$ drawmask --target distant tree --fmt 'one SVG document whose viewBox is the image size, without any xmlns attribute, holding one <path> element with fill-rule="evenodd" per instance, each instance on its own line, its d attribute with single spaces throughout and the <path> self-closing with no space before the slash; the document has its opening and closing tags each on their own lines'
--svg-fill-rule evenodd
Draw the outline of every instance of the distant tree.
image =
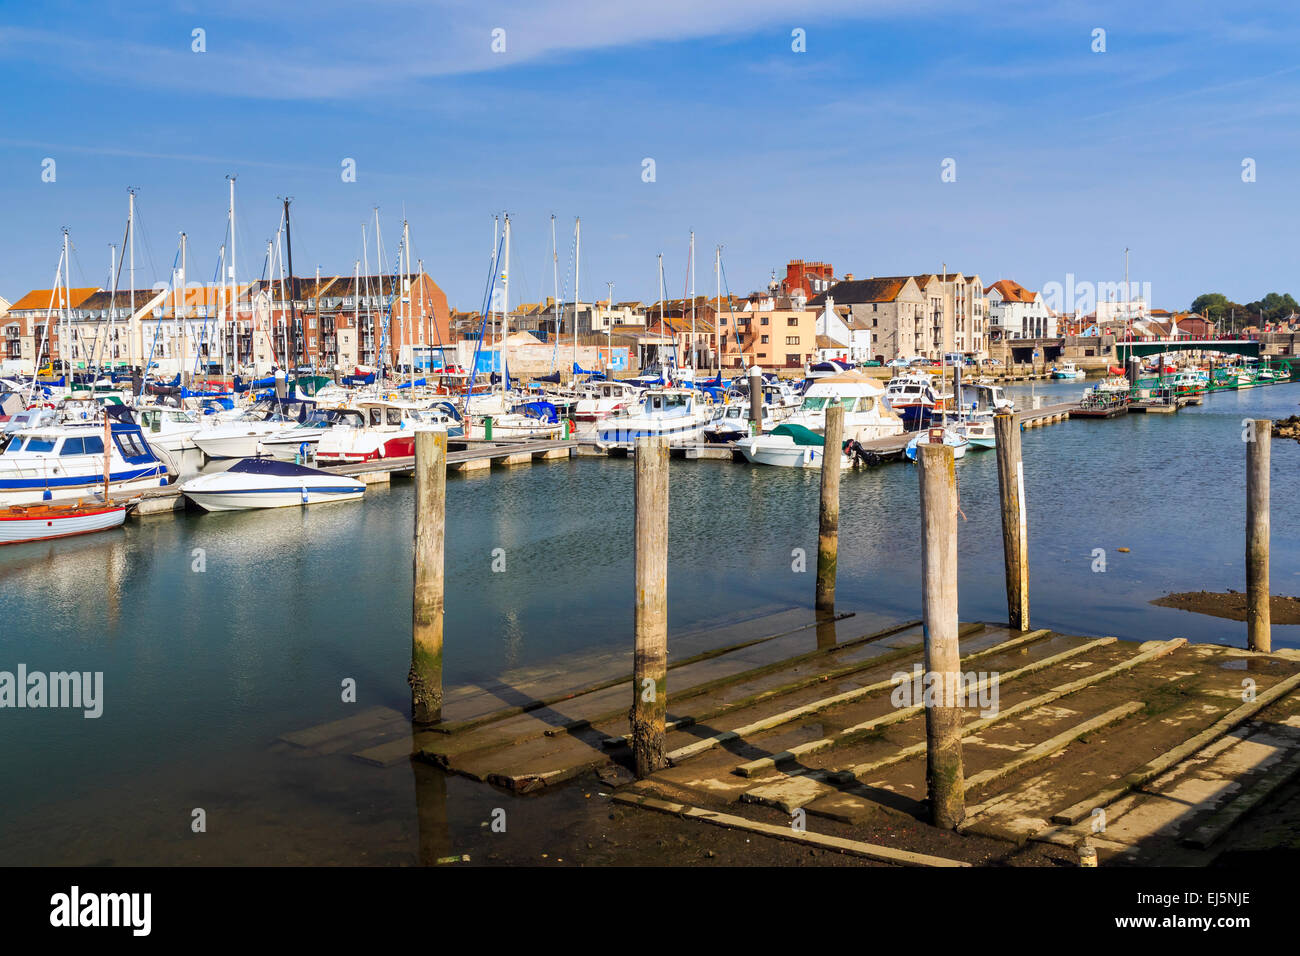
<svg viewBox="0 0 1300 956">
<path fill-rule="evenodd" d="M 1201 315 L 1212 321 L 1220 321 L 1231 311 L 1235 304 L 1221 293 L 1206 293 L 1197 297 L 1191 305 L 1190 311 Z M 1243 308 L 1237 305 L 1238 310 Z"/>
<path fill-rule="evenodd" d="M 1260 300 L 1248 303 L 1245 307 L 1252 316 L 1264 322 L 1275 322 L 1292 314 L 1300 309 L 1295 300 L 1289 293 L 1281 294 L 1273 292 L 1266 295 Z"/>
</svg>

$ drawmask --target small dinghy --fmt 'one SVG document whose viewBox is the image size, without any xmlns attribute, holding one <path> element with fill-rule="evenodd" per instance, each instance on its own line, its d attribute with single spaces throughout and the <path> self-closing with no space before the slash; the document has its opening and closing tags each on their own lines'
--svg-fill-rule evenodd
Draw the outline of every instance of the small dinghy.
<svg viewBox="0 0 1300 956">
<path fill-rule="evenodd" d="M 65 505 L 42 505 L 12 506 L 0 511 L 0 545 L 46 540 L 96 532 L 119 527 L 125 522 L 127 506 L 98 503 L 86 504 L 78 503 Z"/>
<path fill-rule="evenodd" d="M 248 510 L 306 505 L 360 499 L 366 486 L 359 480 L 313 468 L 273 459 L 244 459 L 224 471 L 200 475 L 185 482 L 180 489 L 185 496 L 207 511 Z"/>
</svg>

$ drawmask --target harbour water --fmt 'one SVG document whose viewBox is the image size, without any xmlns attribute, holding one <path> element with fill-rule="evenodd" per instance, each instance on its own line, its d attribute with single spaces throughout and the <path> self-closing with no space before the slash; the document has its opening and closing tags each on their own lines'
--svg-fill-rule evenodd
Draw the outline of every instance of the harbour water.
<svg viewBox="0 0 1300 956">
<path fill-rule="evenodd" d="M 344 717 L 359 705 L 406 709 L 410 636 L 412 489 L 402 479 L 370 488 L 360 504 L 283 511 L 145 518 L 112 533 L 0 550 L 0 670 L 104 672 L 103 715 L 93 720 L 69 710 L 0 710 L 0 863 L 149 861 L 122 856 L 127 813 L 190 798 L 221 804 L 274 790 L 260 820 L 310 820 L 321 795 L 298 778 L 273 775 L 267 747 L 281 733 Z M 1174 416 L 1138 416 L 1033 429 L 1023 434 L 1033 626 L 1146 640 L 1176 636 L 1245 646 L 1245 624 L 1149 604 L 1171 591 L 1244 589 L 1244 418 L 1284 418 L 1296 412 L 1300 385 L 1212 394 Z M 576 458 L 448 480 L 446 682 L 454 685 L 632 643 L 632 461 Z M 800 550 L 815 570 L 818 473 L 707 461 L 674 461 L 671 470 L 670 633 L 812 601 L 813 570 L 801 571 Z M 838 604 L 869 622 L 919 617 L 920 566 L 916 475 L 908 465 L 892 464 L 842 478 Z M 973 452 L 959 463 L 961 619 L 1006 620 L 995 455 Z M 1272 453 L 1272 580 L 1274 594 L 1299 594 L 1300 444 L 1276 440 Z M 409 767 L 394 775 L 355 764 L 328 795 L 333 810 L 414 822 Z M 1077 398 L 1082 382 L 1010 388 L 1022 408 L 1035 393 L 1046 403 Z M 340 862 L 361 862 L 369 841 L 385 842 L 364 829 L 341 839 Z M 437 786 L 475 806 L 492 797 L 488 787 L 440 779 Z M 66 833 L 76 820 L 77 841 L 44 855 L 34 834 Z M 1274 647 L 1300 647 L 1300 627 L 1274 626 Z M 242 862 L 273 862 L 276 853 L 250 839 Z M 190 833 L 186 809 L 173 834 L 156 838 L 167 847 Z M 355 680 L 357 704 L 340 699 L 346 680 Z M 466 808 L 461 826 L 473 831 L 480 817 Z"/>
</svg>

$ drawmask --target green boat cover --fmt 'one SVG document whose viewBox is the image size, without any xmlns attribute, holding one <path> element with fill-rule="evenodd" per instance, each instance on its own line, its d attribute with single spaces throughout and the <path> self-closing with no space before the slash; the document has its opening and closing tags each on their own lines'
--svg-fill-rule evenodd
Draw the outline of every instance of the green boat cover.
<svg viewBox="0 0 1300 956">
<path fill-rule="evenodd" d="M 807 446 L 824 446 L 824 440 L 823 436 L 801 425 L 789 423 L 779 425 L 772 431 L 772 435 L 782 435 L 791 437 L 796 445 Z"/>
</svg>

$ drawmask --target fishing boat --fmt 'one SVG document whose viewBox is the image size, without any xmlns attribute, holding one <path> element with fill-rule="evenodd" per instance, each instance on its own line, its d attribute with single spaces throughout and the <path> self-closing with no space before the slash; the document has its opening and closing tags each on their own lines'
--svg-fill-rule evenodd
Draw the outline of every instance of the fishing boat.
<svg viewBox="0 0 1300 956">
<path fill-rule="evenodd" d="M 639 437 L 667 438 L 670 444 L 681 444 L 700 440 L 704 426 L 709 419 L 709 411 L 699 403 L 699 395 L 694 390 L 677 388 L 657 388 L 647 391 L 641 404 L 596 424 L 596 443 L 603 447 L 631 447 Z"/>
<path fill-rule="evenodd" d="M 74 504 L 60 505 L 35 504 L 31 505 L 13 505 L 0 511 L 0 545 L 49 540 L 107 530 L 122 526 L 128 509 L 124 504 L 87 503 L 78 502 Z"/>
<path fill-rule="evenodd" d="M 237 462 L 225 471 L 199 475 L 184 482 L 180 488 L 182 494 L 207 511 L 232 511 L 289 507 L 361 499 L 366 486 L 359 480 L 292 463 L 272 459 L 250 458 Z"/>
<path fill-rule="evenodd" d="M 960 384 L 961 399 L 957 410 L 962 413 L 974 413 L 978 415 L 991 415 L 1001 412 L 1015 412 L 1014 402 L 1007 397 L 1002 386 L 980 382 Z"/>
<path fill-rule="evenodd" d="M 587 383 L 579 387 L 573 417 L 578 422 L 596 422 L 636 405 L 639 401 L 640 390 L 622 382 L 614 381 L 600 381 Z"/>
<path fill-rule="evenodd" d="M 1086 372 L 1080 369 L 1072 362 L 1064 362 L 1060 365 L 1052 368 L 1051 377 L 1058 380 L 1078 380 L 1086 377 Z"/>
<path fill-rule="evenodd" d="M 960 438 L 966 440 L 971 448 L 977 450 L 993 450 L 996 446 L 996 430 L 992 415 L 977 413 L 960 417 L 950 422 L 950 426 Z"/>
<path fill-rule="evenodd" d="M 946 426 L 932 427 L 920 433 L 909 442 L 905 449 L 905 456 L 910 461 L 916 462 L 919 446 L 937 443 L 941 443 L 952 448 L 955 460 L 963 458 L 971 443 L 958 432 L 954 425 L 950 424 Z"/>
<path fill-rule="evenodd" d="M 107 493 L 140 491 L 168 484 L 168 468 L 151 447 L 140 428 L 130 417 L 128 408 L 117 406 L 105 410 L 116 415 L 102 424 L 68 425 L 49 424 L 20 430 L 10 437 L 0 456 L 0 507 L 76 497 L 106 487 Z"/>
</svg>

